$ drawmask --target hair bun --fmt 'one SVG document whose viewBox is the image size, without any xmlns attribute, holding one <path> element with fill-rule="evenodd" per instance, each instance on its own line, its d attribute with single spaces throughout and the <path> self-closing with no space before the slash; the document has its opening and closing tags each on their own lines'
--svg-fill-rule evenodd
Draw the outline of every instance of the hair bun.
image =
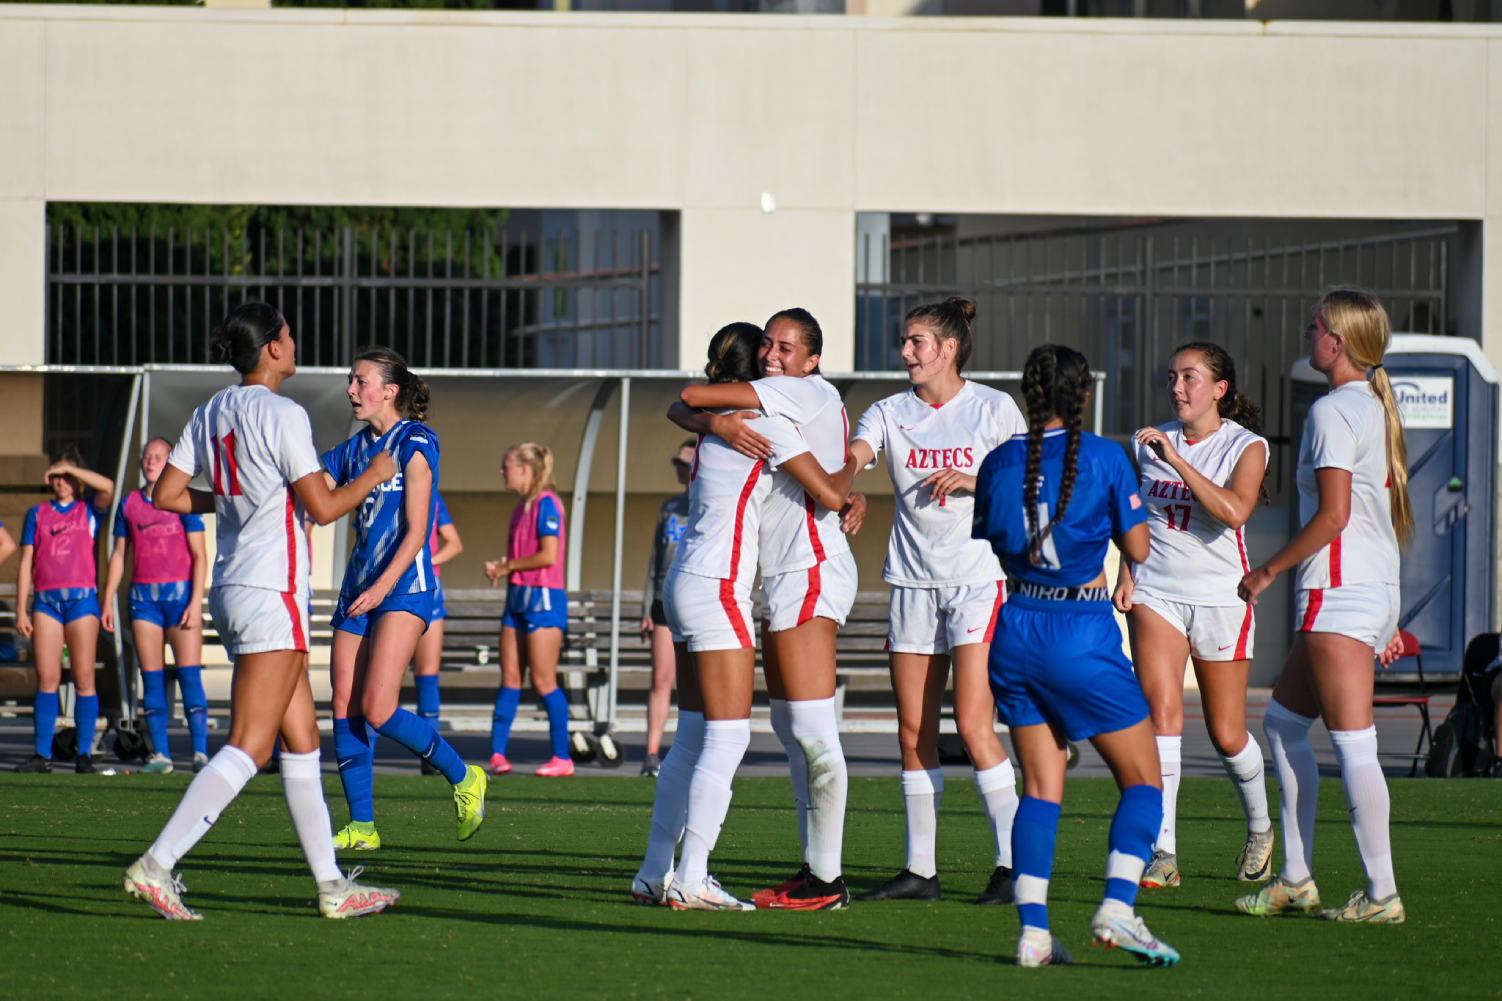
<svg viewBox="0 0 1502 1001">
<path fill-rule="evenodd" d="M 946 305 L 952 306 L 959 311 L 967 323 L 972 322 L 977 313 L 975 304 L 971 301 L 967 299 L 959 297 L 951 297 L 946 300 Z"/>
</svg>

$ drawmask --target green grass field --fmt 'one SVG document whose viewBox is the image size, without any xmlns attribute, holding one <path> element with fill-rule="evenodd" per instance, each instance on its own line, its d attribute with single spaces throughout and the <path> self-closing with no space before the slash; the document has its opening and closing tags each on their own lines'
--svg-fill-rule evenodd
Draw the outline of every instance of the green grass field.
<svg viewBox="0 0 1502 1001">
<path fill-rule="evenodd" d="M 233 998 L 877 998 L 995 998 L 1023 990 L 1028 998 L 1215 997 L 1496 997 L 1502 989 L 1502 781 L 1393 781 L 1393 840 L 1408 922 L 1399 927 L 1347 927 L 1303 917 L 1257 920 L 1234 913 L 1231 900 L 1245 887 L 1229 876 L 1244 830 L 1230 785 L 1221 780 L 1188 779 L 1181 794 L 1180 854 L 1185 886 L 1144 895 L 1139 907 L 1153 929 L 1185 956 L 1174 970 L 1141 970 L 1123 954 L 1089 948 L 1088 920 L 1099 899 L 1114 788 L 1106 779 L 1070 781 L 1051 891 L 1051 925 L 1080 963 L 1071 969 L 1019 970 L 1010 961 L 1018 926 L 1014 908 L 970 905 L 993 863 L 980 804 L 968 781 L 947 788 L 938 846 L 946 900 L 857 905 L 845 912 L 702 914 L 632 906 L 626 893 L 648 826 L 653 783 L 620 778 L 504 778 L 491 783 L 489 821 L 468 845 L 454 842 L 447 786 L 436 778 L 378 777 L 377 808 L 385 849 L 352 857 L 376 882 L 403 890 L 402 903 L 383 915 L 347 922 L 321 920 L 275 778 L 257 778 L 181 867 L 201 923 L 168 923 L 120 892 L 121 871 L 153 838 L 187 784 L 186 776 L 3 776 L 0 784 L 0 997 Z M 731 891 L 743 894 L 786 877 L 798 852 L 787 781 L 742 778 L 712 867 Z M 846 856 L 846 878 L 858 892 L 901 868 L 903 830 L 896 778 L 852 781 Z M 1323 782 L 1316 873 L 1327 902 L 1364 885 L 1338 780 Z M 345 815 L 336 780 L 327 787 L 338 823 Z"/>
</svg>

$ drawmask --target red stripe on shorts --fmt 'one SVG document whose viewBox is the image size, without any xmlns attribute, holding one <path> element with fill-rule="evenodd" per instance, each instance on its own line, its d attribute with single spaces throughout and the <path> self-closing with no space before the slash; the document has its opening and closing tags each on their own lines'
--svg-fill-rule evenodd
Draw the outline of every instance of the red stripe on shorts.
<svg viewBox="0 0 1502 1001">
<path fill-rule="evenodd" d="M 294 649 L 300 652 L 307 652 L 308 646 L 302 625 L 298 600 L 298 596 L 292 593 L 283 592 L 282 597 L 292 623 L 292 629 Z"/>
<path fill-rule="evenodd" d="M 1247 659 L 1247 647 L 1253 619 L 1253 607 L 1248 603 L 1234 654 L 1233 659 L 1238 661 Z"/>
<path fill-rule="evenodd" d="M 818 601 L 821 594 L 821 566 L 817 564 L 808 570 L 809 585 L 797 621 L 797 625 L 802 625 L 814 618 Z"/>
<path fill-rule="evenodd" d="M 1322 606 L 1323 589 L 1311 589 L 1308 594 L 1305 614 L 1299 628 L 1299 632 L 1306 632 L 1313 631 L 1316 617 Z"/>
<path fill-rule="evenodd" d="M 733 578 L 720 580 L 719 595 L 721 603 L 743 649 L 752 648 L 753 642 L 748 632 L 737 602 L 735 594 L 735 582 Z"/>
<path fill-rule="evenodd" d="M 1003 581 L 997 581 L 997 594 L 993 609 L 983 641 L 988 643 L 992 641 L 997 620 L 1005 599 L 1005 586 Z"/>
</svg>

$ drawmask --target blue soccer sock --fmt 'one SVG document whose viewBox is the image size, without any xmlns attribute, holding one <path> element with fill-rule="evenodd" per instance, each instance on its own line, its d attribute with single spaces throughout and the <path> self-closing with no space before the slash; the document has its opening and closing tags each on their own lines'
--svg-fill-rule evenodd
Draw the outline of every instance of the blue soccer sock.
<svg viewBox="0 0 1502 1001">
<path fill-rule="evenodd" d="M 1107 864 L 1105 899 L 1119 901 L 1129 907 L 1134 906 L 1142 874 L 1152 854 L 1154 841 L 1160 829 L 1163 815 L 1162 791 L 1152 786 L 1144 784 L 1123 789 L 1110 829 L 1108 839 L 1109 855 Z"/>
<path fill-rule="evenodd" d="M 60 698 L 57 692 L 36 692 L 34 704 L 34 735 L 35 753 L 50 760 L 52 753 L 54 736 L 57 720 L 60 714 Z"/>
<path fill-rule="evenodd" d="M 78 756 L 88 755 L 92 751 L 99 713 L 99 695 L 77 695 L 75 705 L 75 723 L 78 740 Z"/>
<path fill-rule="evenodd" d="M 427 761 L 439 770 L 453 785 L 458 785 L 466 776 L 466 767 L 463 761 L 450 745 L 439 736 L 430 723 L 407 710 L 398 708 L 386 722 L 376 728 L 381 735 L 389 737 Z"/>
<path fill-rule="evenodd" d="M 441 702 L 438 675 L 416 675 L 414 679 L 417 698 L 417 715 L 424 719 L 429 720 L 436 729 L 440 713 Z"/>
<path fill-rule="evenodd" d="M 333 727 L 337 766 L 352 821 L 373 824 L 373 748 L 366 720 L 362 717 L 350 717 L 345 719 L 334 718 Z"/>
<path fill-rule="evenodd" d="M 177 678 L 184 710 L 190 732 L 194 754 L 207 754 L 207 721 L 208 703 L 202 679 L 202 666 L 183 666 L 176 669 Z"/>
<path fill-rule="evenodd" d="M 518 710 L 521 696 L 521 688 L 509 688 L 503 686 L 498 690 L 493 715 L 492 738 L 492 754 L 506 754 L 511 728 Z"/>
<path fill-rule="evenodd" d="M 1048 930 L 1047 893 L 1054 859 L 1057 828 L 1062 806 L 1058 804 L 1023 795 L 1013 821 L 1012 838 L 1014 889 L 1020 920 L 1022 926 Z"/>
<path fill-rule="evenodd" d="M 143 708 L 147 726 L 155 753 L 170 757 L 168 732 L 169 718 L 169 711 L 166 687 L 166 672 L 163 670 L 141 671 L 143 691 Z"/>
<path fill-rule="evenodd" d="M 560 686 L 541 698 L 548 714 L 552 753 L 555 758 L 569 758 L 569 706 L 567 696 Z"/>
</svg>

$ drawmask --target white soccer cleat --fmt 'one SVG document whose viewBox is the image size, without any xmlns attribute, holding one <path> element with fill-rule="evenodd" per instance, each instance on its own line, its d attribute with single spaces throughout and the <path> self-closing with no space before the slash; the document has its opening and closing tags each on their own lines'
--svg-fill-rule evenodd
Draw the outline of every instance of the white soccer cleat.
<svg viewBox="0 0 1502 1001">
<path fill-rule="evenodd" d="M 169 920 L 202 920 L 202 915 L 186 907 L 181 900 L 181 894 L 186 892 L 186 887 L 178 877 L 169 871 L 164 871 L 161 866 L 147 856 L 142 856 L 127 869 L 123 881 L 123 887 L 126 892 L 146 902 L 163 917 Z"/>
<path fill-rule="evenodd" d="M 363 871 L 363 867 L 355 867 L 340 879 L 318 883 L 318 905 L 323 917 L 334 919 L 345 919 L 377 913 L 401 899 L 398 890 L 367 886 L 357 883 L 356 879 Z"/>
<path fill-rule="evenodd" d="M 1237 859 L 1238 872 L 1236 877 L 1240 881 L 1259 882 L 1269 879 L 1272 874 L 1272 859 L 1275 836 L 1273 828 L 1269 827 L 1266 832 L 1260 833 L 1249 832 L 1246 843 Z"/>
<path fill-rule="evenodd" d="M 1019 967 L 1032 968 L 1055 965 L 1072 965 L 1073 961 L 1072 957 L 1057 940 L 1048 931 L 1030 927 L 1024 929 L 1017 943 L 1016 960 Z"/>
<path fill-rule="evenodd" d="M 1092 928 L 1095 944 L 1111 948 L 1120 948 L 1134 955 L 1142 966 L 1164 967 L 1171 966 L 1179 961 L 1180 955 L 1173 947 L 1157 939 L 1150 931 L 1141 917 L 1132 912 L 1124 904 L 1117 908 L 1109 908 L 1103 905 L 1092 918 Z"/>
<path fill-rule="evenodd" d="M 1402 924 L 1406 919 L 1406 914 L 1402 901 L 1396 892 L 1380 901 L 1371 900 L 1366 890 L 1353 892 L 1345 906 L 1320 911 L 1320 918 L 1328 921 L 1382 924 Z"/>
<path fill-rule="evenodd" d="M 676 910 L 751 911 L 757 908 L 750 901 L 742 901 L 725 891 L 713 876 L 706 875 L 697 885 L 685 886 L 675 883 L 668 888 L 666 895 L 666 905 Z"/>
<path fill-rule="evenodd" d="M 631 896 L 637 904 L 647 906 L 666 905 L 668 891 L 672 884 L 674 873 L 670 871 L 660 882 L 656 882 L 638 873 L 633 879 L 631 889 Z"/>
</svg>

